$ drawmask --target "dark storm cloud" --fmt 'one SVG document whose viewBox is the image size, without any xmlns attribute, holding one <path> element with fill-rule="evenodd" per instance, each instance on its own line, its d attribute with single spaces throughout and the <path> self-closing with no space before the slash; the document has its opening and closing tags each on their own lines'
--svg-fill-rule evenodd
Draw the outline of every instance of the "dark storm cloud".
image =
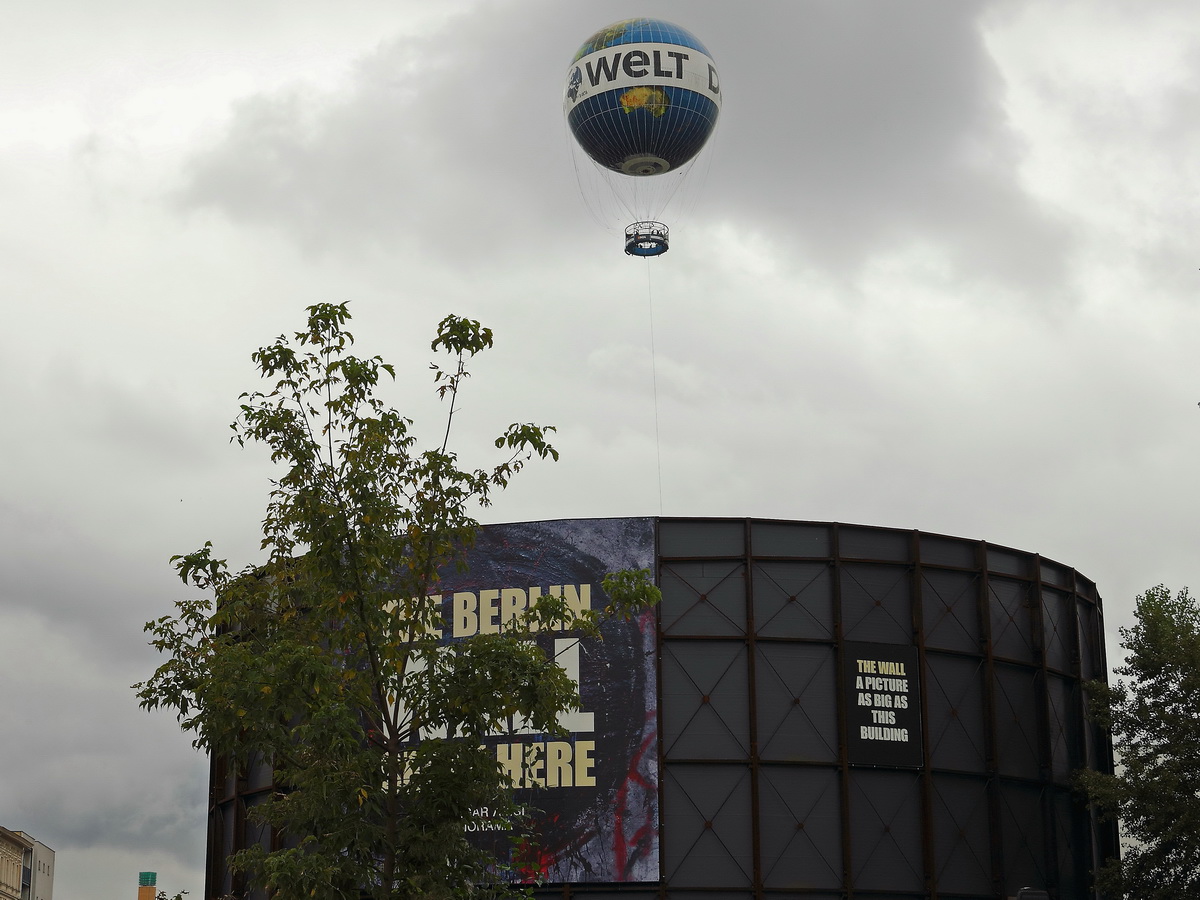
<svg viewBox="0 0 1200 900">
<path fill-rule="evenodd" d="M 988 3 L 931 1 L 860 4 L 816 0 L 805 3 L 770 3 L 753 7 L 764 27 L 724 29 L 714 43 L 749 66 L 722 74 L 728 101 L 710 187 L 744 227 L 791 234 L 804 250 L 806 263 L 851 270 L 873 254 L 919 241 L 940 245 L 961 269 L 1021 285 L 1053 283 L 1060 276 L 1071 235 L 1022 191 L 1018 177 L 1022 145 L 1008 127 L 1002 105 L 1004 86 L 983 42 L 980 23 Z"/>
<path fill-rule="evenodd" d="M 38 724 L 21 731 L 19 745 L 5 746 L 10 735 L 0 739 L 7 760 L 19 763 L 20 778 L 8 778 L 0 787 L 0 806 L 7 820 L 41 839 L 63 854 L 60 865 L 79 865 L 74 855 L 83 847 L 135 847 L 150 860 L 169 855 L 191 862 L 196 853 L 197 811 L 204 807 L 204 765 L 180 766 L 187 753 L 154 752 L 181 742 L 169 739 L 175 724 L 166 717 L 156 721 L 134 707 L 126 683 L 112 668 L 95 668 L 95 656 L 56 627 L 31 625 L 6 612 L 0 624 L 18 628 L 28 644 L 22 648 L 5 641 L 0 644 L 10 659 L 21 664 L 29 684 L 36 685 L 36 691 L 21 691 L 8 702 L 5 714 L 13 721 Z"/>
<path fill-rule="evenodd" d="M 313 251 L 394 245 L 401 233 L 406 247 L 452 259 L 492 255 L 555 240 L 567 215 L 579 220 L 560 114 L 561 76 L 570 54 L 569 47 L 530 38 L 529 26 L 546 13 L 517 16 L 497 3 L 455 20 L 435 36 L 391 41 L 359 64 L 350 83 L 340 92 L 324 93 L 299 87 L 276 94 L 250 98 L 238 105 L 222 143 L 195 157 L 179 199 L 185 207 L 216 207 L 236 220 L 282 227 Z M 555 5 L 542 3 L 522 8 L 549 10 Z"/>
<path fill-rule="evenodd" d="M 931 0 L 901 4 L 859 4 L 814 0 L 735 7 L 728 4 L 667 4 L 653 13 L 682 22 L 705 39 L 721 66 L 726 103 L 710 161 L 704 209 L 742 230 L 771 236 L 781 256 L 850 276 L 872 255 L 924 244 L 938 247 L 960 274 L 1046 291 L 1059 282 L 1072 239 L 1066 227 L 1022 191 L 1018 175 L 1023 147 L 1004 119 L 1002 81 L 983 41 L 980 21 L 987 3 Z M 316 250 L 395 239 L 399 232 L 427 253 L 476 259 L 554 245 L 564 231 L 588 226 L 576 200 L 559 107 L 562 71 L 575 45 L 598 24 L 598 12 L 542 3 L 488 5 L 428 38 L 390 43 L 365 62 L 342 93 L 319 94 L 301 89 L 248 99 L 239 106 L 222 143 L 195 157 L 181 199 L 186 206 L 215 206 L 236 219 L 274 224 Z"/>
<path fill-rule="evenodd" d="M 117 665 L 138 657 L 142 666 L 154 660 L 141 629 L 148 612 L 166 605 L 174 592 L 184 590 L 170 569 L 169 556 L 199 545 L 190 516 L 222 501 L 213 496 L 197 496 L 214 471 L 229 463 L 231 453 L 225 445 L 226 410 L 215 411 L 208 398 L 188 399 L 165 385 L 166 379 L 118 379 L 100 368 L 62 364 L 53 368 L 45 382 L 30 375 L 29 387 L 8 397 L 7 415 L 23 424 L 21 437 L 5 446 L 5 463 L 22 477 L 8 481 L 0 498 L 0 592 L 6 612 L 26 611 L 70 639 L 89 657 Z M 0 379 L 11 385 L 20 377 L 9 367 L 0 365 Z"/>
</svg>

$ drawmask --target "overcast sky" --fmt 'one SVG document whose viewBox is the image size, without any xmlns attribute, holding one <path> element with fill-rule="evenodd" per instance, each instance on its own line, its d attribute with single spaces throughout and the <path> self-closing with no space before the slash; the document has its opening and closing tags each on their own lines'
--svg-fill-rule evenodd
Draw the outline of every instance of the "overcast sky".
<svg viewBox="0 0 1200 900">
<path fill-rule="evenodd" d="M 448 311 L 480 319 L 496 331 L 497 350 L 479 360 L 462 402 L 458 444 L 470 461 L 488 462 L 486 438 L 513 420 L 556 424 L 563 459 L 520 478 L 484 521 L 635 515 L 756 516 L 840 521 L 944 532 L 1038 552 L 1094 578 L 1106 603 L 1110 659 L 1138 592 L 1156 583 L 1199 586 L 1197 455 L 1200 390 L 1200 7 L 1192 0 L 904 0 L 658 0 L 654 3 L 471 0 L 277 0 L 167 4 L 145 0 L 7 2 L 0 40 L 0 381 L 4 402 L 0 526 L 0 825 L 28 831 L 57 851 L 56 900 L 125 900 L 148 869 L 166 890 L 203 891 L 206 766 L 169 715 L 142 713 L 129 687 L 159 664 L 140 627 L 192 593 L 176 582 L 167 558 L 210 541 L 237 566 L 253 560 L 270 470 L 263 453 L 227 443 L 239 392 L 257 387 L 249 353 L 302 323 L 306 304 L 349 300 L 360 349 L 395 361 L 401 378 L 388 396 L 436 437 L 440 425 L 426 370 L 433 327 Z M 689 179 L 668 255 L 649 263 L 629 259 L 583 201 L 560 105 L 568 61 L 590 33 L 617 19 L 649 13 L 692 29 L 719 63 L 725 103 L 719 130 Z"/>
</svg>

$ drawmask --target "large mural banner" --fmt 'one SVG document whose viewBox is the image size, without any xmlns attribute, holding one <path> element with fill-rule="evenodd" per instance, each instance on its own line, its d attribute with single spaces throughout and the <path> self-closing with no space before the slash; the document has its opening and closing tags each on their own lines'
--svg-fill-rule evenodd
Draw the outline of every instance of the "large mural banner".
<svg viewBox="0 0 1200 900">
<path fill-rule="evenodd" d="M 529 810 L 527 851 L 512 850 L 508 832 L 484 826 L 476 836 L 480 843 L 515 865 L 518 879 L 529 882 L 652 882 L 659 881 L 657 707 L 654 610 L 649 610 L 629 621 L 608 621 L 602 627 L 602 640 L 582 639 L 569 632 L 541 632 L 534 638 L 553 654 L 579 687 L 581 708 L 563 714 L 559 722 L 567 735 L 534 734 L 518 722 L 489 741 L 517 789 L 517 799 Z M 651 518 L 627 518 L 519 523 L 483 527 L 467 557 L 468 571 L 443 577 L 448 639 L 454 641 L 493 627 L 535 597 L 555 593 L 580 608 L 602 608 L 607 602 L 601 584 L 606 573 L 627 569 L 654 569 L 654 530 Z"/>
</svg>

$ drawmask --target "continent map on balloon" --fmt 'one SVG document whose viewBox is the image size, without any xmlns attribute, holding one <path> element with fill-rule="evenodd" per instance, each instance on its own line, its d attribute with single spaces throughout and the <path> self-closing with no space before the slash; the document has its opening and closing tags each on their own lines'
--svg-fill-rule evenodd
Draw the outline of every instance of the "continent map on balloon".
<svg viewBox="0 0 1200 900">
<path fill-rule="evenodd" d="M 670 105 L 670 99 L 666 92 L 660 88 L 648 86 L 640 86 L 631 89 L 621 94 L 619 101 L 624 112 L 628 114 L 637 109 L 643 109 L 656 118 L 663 117 Z"/>
</svg>

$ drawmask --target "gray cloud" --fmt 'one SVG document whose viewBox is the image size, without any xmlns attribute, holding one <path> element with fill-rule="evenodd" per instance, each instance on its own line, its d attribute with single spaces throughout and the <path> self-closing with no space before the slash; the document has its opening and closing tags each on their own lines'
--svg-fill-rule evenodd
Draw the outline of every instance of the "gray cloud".
<svg viewBox="0 0 1200 900">
<path fill-rule="evenodd" d="M 1024 148 L 1006 124 L 1002 103 L 1004 85 L 983 44 L 980 22 L 986 3 L 926 3 L 868 7 L 831 2 L 734 8 L 704 5 L 688 21 L 722 62 L 726 106 L 709 165 L 703 208 L 751 234 L 767 232 L 789 257 L 850 276 L 874 254 L 923 242 L 940 246 L 965 280 L 983 278 L 1046 294 L 1060 289 L 1072 240 L 1069 229 L 1022 191 L 1017 172 Z M 316 250 L 390 241 L 402 228 L 423 254 L 467 262 L 560 247 L 561 236 L 587 226 L 573 202 L 565 132 L 557 117 L 562 71 L 576 40 L 567 25 L 579 20 L 578 34 L 590 33 L 582 15 L 551 16 L 551 3 L 526 4 L 523 17 L 498 4 L 453 21 L 437 35 L 388 43 L 362 64 L 344 92 L 324 95 L 298 89 L 244 100 L 222 142 L 195 158 L 179 201 L 186 206 L 215 206 L 238 220 L 270 223 Z M 534 44 L 526 38 L 529 18 L 553 23 L 552 31 Z"/>
<path fill-rule="evenodd" d="M 742 68 L 727 67 L 722 77 L 728 105 L 718 142 L 712 188 L 726 212 L 742 227 L 790 235 L 802 264 L 850 274 L 880 251 L 925 243 L 941 247 L 963 280 L 980 277 L 1023 289 L 1053 290 L 1060 287 L 1072 241 L 1070 230 L 1022 190 L 1018 169 L 1025 147 L 1008 126 L 1003 107 L 1004 83 L 984 44 L 980 21 L 989 4 L 981 2 L 862 5 L 825 2 L 768 6 L 763 28 L 723 28 L 718 33 L 724 50 Z"/>
<path fill-rule="evenodd" d="M 1070 290 L 1067 267 L 1076 241 L 1070 225 L 1023 190 L 1018 173 L 1025 147 L 1004 118 L 1004 83 L 981 38 L 986 2 L 859 7 L 834 2 L 759 5 L 749 11 L 701 3 L 685 18 L 721 62 L 726 105 L 716 139 L 689 179 L 703 183 L 690 194 L 704 212 L 752 240 L 767 240 L 782 259 L 835 273 L 846 282 L 878 255 L 933 247 L 967 290 L 981 281 L 1003 285 L 1035 306 L 1062 299 Z M 394 252 L 447 260 L 470 269 L 567 252 L 593 228 L 576 195 L 568 138 L 557 114 L 562 70 L 574 44 L 595 27 L 595 14 L 553 15 L 553 3 L 524 3 L 522 17 L 501 4 L 478 10 L 429 37 L 390 42 L 361 64 L 344 92 L 320 94 L 299 88 L 243 100 L 223 141 L 194 158 L 179 200 L 186 207 L 216 207 L 235 219 L 281 229 L 311 251 L 350 252 L 402 243 Z M 546 37 L 531 44 L 526 34 L 530 17 L 550 24 Z M 602 192 L 584 173 L 587 200 L 604 204 Z"/>
<path fill-rule="evenodd" d="M 312 250 L 345 252 L 360 244 L 384 248 L 403 234 L 406 250 L 467 265 L 480 254 L 488 259 L 558 241 L 563 221 L 579 218 L 569 191 L 564 128 L 548 110 L 561 102 L 560 77 L 571 52 L 568 45 L 548 54 L 549 40 L 529 41 L 527 19 L 498 4 L 455 19 L 436 35 L 391 40 L 357 66 L 349 86 L 333 94 L 295 88 L 242 101 L 223 140 L 194 159 L 178 201 L 186 208 L 214 206 L 239 221 L 264 223 L 281 228 Z M 535 19 L 554 6 L 542 1 Z"/>
</svg>

